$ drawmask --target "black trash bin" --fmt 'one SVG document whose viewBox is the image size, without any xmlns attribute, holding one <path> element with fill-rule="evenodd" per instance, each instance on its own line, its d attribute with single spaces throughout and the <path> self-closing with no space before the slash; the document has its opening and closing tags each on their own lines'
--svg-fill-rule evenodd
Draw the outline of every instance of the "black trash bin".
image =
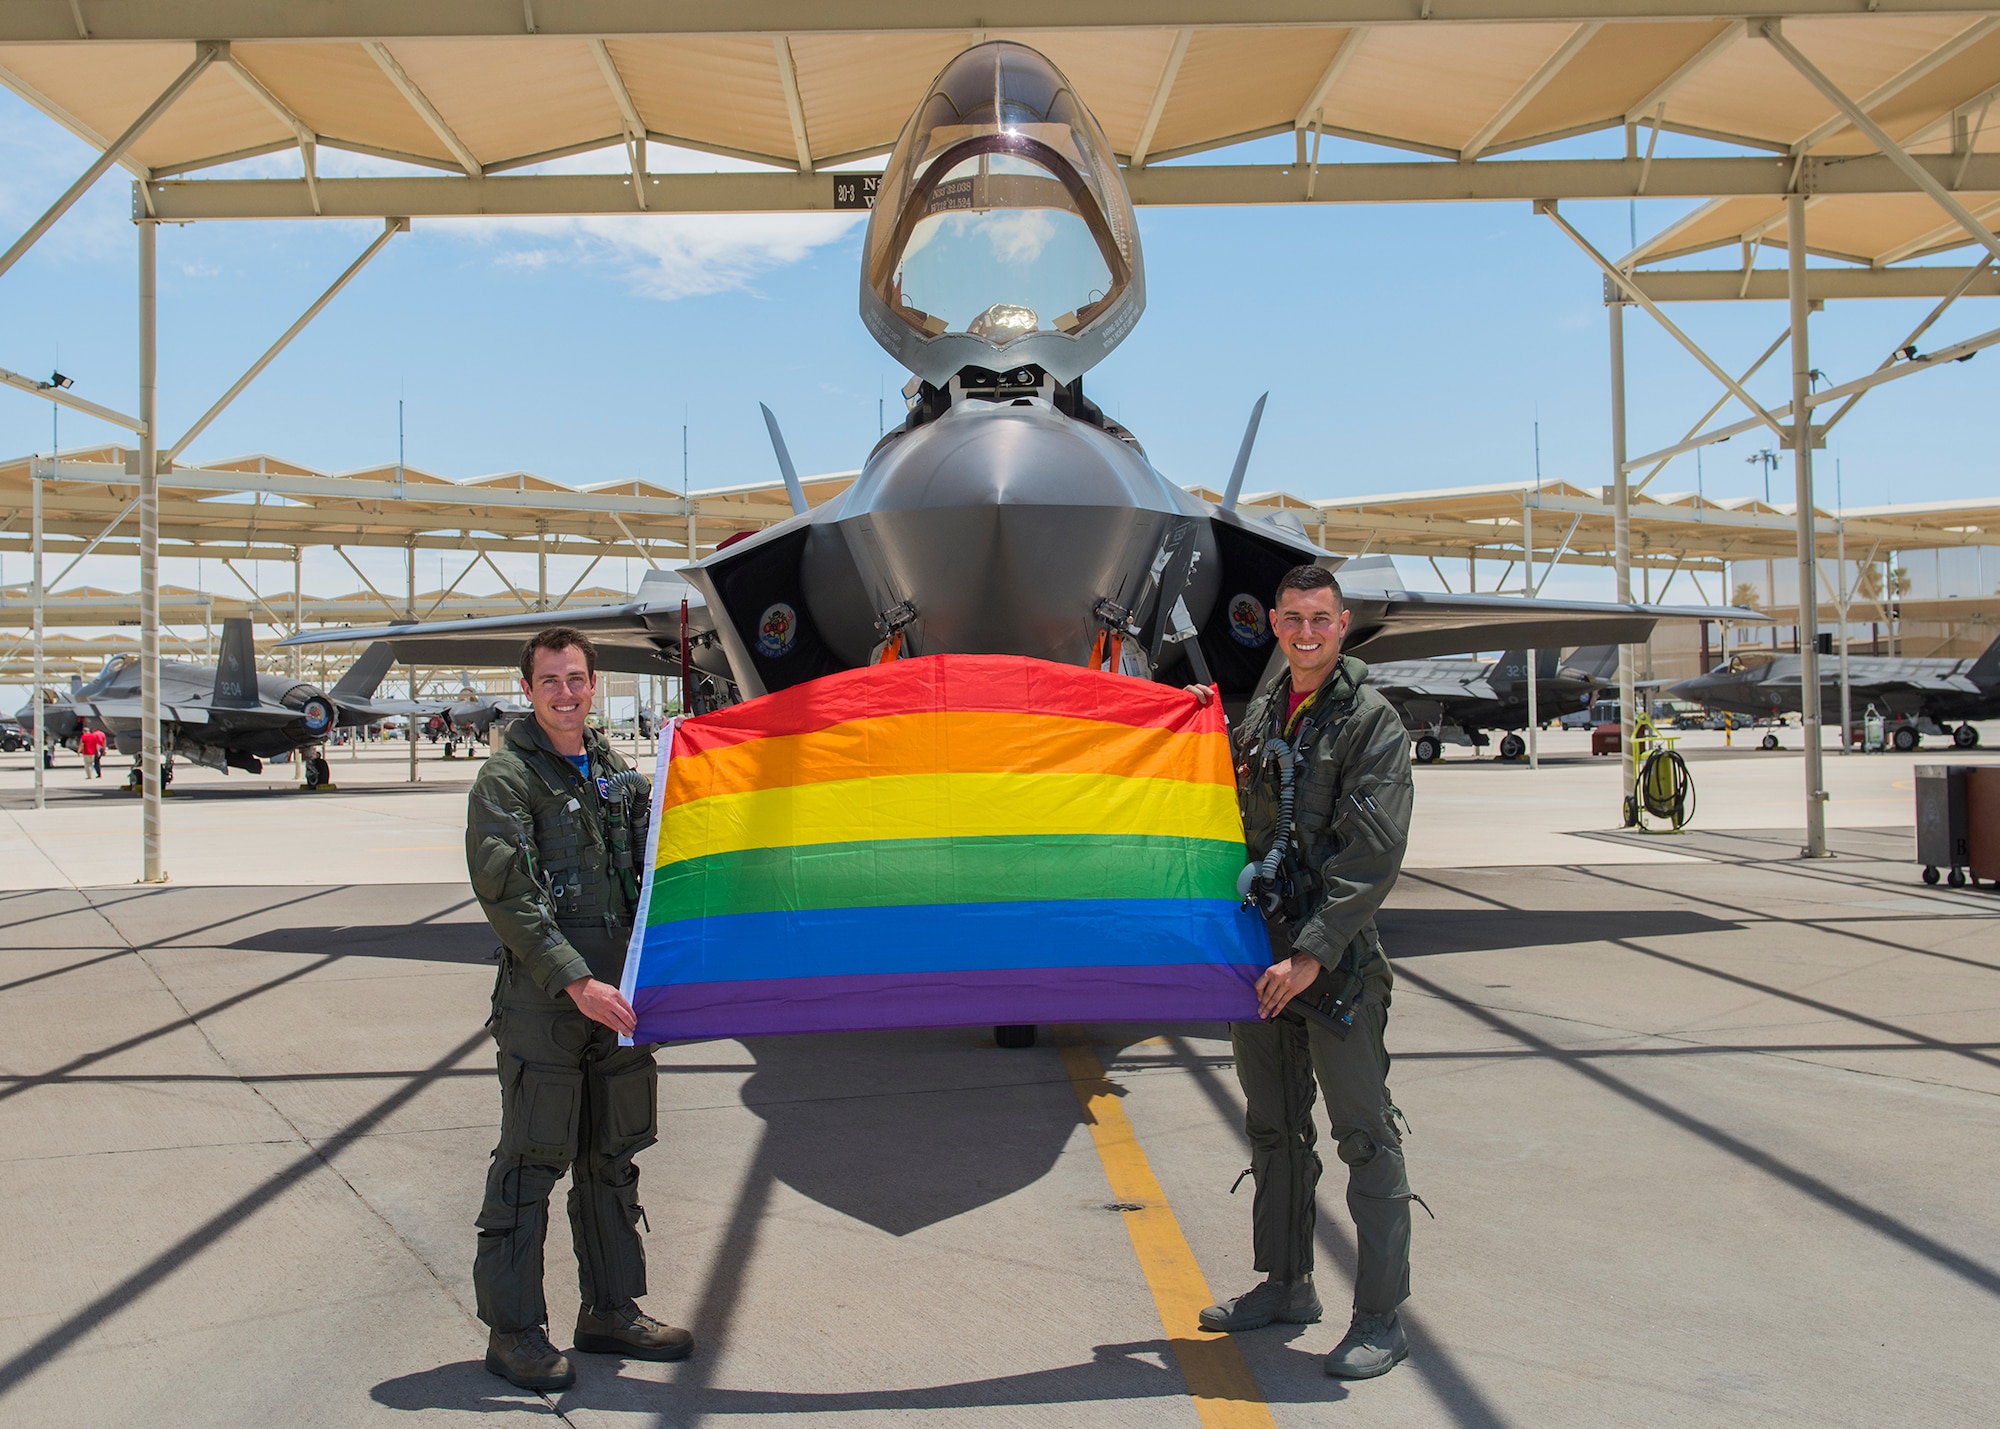
<svg viewBox="0 0 2000 1429">
<path fill-rule="evenodd" d="M 1921 765 L 1915 767 L 1916 855 L 1925 883 L 1936 884 L 1945 869 L 1945 880 L 1953 887 L 1964 886 L 1969 858 L 1966 784 L 1967 765 Z"/>
</svg>

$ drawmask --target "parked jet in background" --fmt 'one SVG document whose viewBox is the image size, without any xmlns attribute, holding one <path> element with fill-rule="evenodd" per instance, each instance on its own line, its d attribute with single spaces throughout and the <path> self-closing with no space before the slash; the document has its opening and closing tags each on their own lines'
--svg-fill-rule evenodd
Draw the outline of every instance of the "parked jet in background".
<svg viewBox="0 0 2000 1429">
<path fill-rule="evenodd" d="M 387 646 L 371 646 L 330 691 L 286 677 L 256 673 L 252 621 L 234 616 L 225 620 L 216 668 L 164 660 L 160 664 L 160 710 L 162 753 L 170 783 L 172 759 L 181 758 L 225 773 L 231 767 L 260 773 L 263 760 L 297 751 L 310 751 L 306 768 L 308 786 L 327 782 L 328 769 L 319 749 L 336 726 L 374 724 L 392 711 L 370 702 L 375 688 L 394 660 Z M 140 661 L 136 654 L 113 655 L 97 678 L 79 689 L 69 705 L 78 721 L 95 724 L 110 735 L 119 753 L 137 757 L 141 740 Z"/>
<path fill-rule="evenodd" d="M 1369 667 L 1368 682 L 1388 698 L 1413 736 L 1413 752 L 1418 762 L 1431 763 L 1441 757 L 1447 729 L 1459 732 L 1478 750 L 1487 746 L 1486 730 L 1504 730 L 1498 757 L 1511 760 L 1522 757 L 1527 747 L 1516 732 L 1528 726 L 1527 651 L 1508 651 L 1497 660 L 1443 659 L 1382 662 Z M 1565 661 L 1556 650 L 1537 651 L 1537 713 L 1545 722 L 1588 705 L 1595 692 L 1616 681 L 1617 646 L 1592 646 L 1578 649 Z"/>
<path fill-rule="evenodd" d="M 1897 750 L 1918 749 L 1923 733 L 1951 734 L 1956 748 L 1976 747 L 1980 737 L 1969 721 L 2000 718 L 2000 637 L 1975 659 L 1848 656 L 1852 714 L 1858 722 L 1870 704 L 1890 723 L 1890 739 Z M 1762 718 L 1801 710 L 1801 657 L 1762 651 L 1743 651 L 1705 674 L 1669 687 L 1668 694 L 1716 709 Z M 1840 704 L 1839 661 L 1821 657 L 1821 709 L 1837 721 Z M 1775 747 L 1775 736 L 1766 736 L 1766 747 Z"/>
</svg>

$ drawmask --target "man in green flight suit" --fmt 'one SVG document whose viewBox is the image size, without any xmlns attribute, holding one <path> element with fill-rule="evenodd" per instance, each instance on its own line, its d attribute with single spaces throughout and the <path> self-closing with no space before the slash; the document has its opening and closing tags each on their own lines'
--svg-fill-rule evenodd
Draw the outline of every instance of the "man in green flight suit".
<svg viewBox="0 0 2000 1429">
<path fill-rule="evenodd" d="M 1400 872 L 1414 803 L 1405 728 L 1383 695 L 1364 684 L 1366 665 L 1339 652 L 1351 618 L 1332 573 L 1308 564 L 1282 576 L 1270 618 L 1287 666 L 1253 696 L 1234 741 L 1239 788 L 1251 864 L 1249 892 L 1264 910 L 1275 960 L 1256 985 L 1261 1021 L 1231 1026 L 1252 1151 L 1254 1266 L 1268 1278 L 1245 1294 L 1200 1312 L 1202 1328 L 1230 1333 L 1321 1319 L 1322 1309 L 1313 1281 L 1316 1186 L 1322 1171 L 1312 1113 L 1316 1085 L 1324 1096 L 1337 1154 L 1348 1169 L 1347 1203 L 1359 1235 L 1358 1267 L 1351 1327 L 1324 1365 L 1335 1378 L 1362 1379 L 1388 1372 L 1409 1353 L 1396 1308 L 1408 1297 L 1412 1199 L 1386 1078 L 1389 1060 L 1383 1043 L 1393 978 L 1373 918 Z"/>
<path fill-rule="evenodd" d="M 574 1341 L 578 1350 L 656 1360 L 682 1360 L 693 1350 L 693 1335 L 645 1315 L 635 1301 L 646 1291 L 635 1154 L 656 1141 L 657 1077 L 652 1045 L 619 1046 L 635 1029 L 635 1013 L 618 988 L 638 897 L 649 796 L 646 784 L 587 723 L 596 687 L 595 649 L 580 631 L 558 627 L 537 634 L 522 650 L 522 679 L 534 716 L 510 723 L 501 750 L 486 761 L 470 792 L 466 845 L 471 886 L 503 945 L 490 1025 L 497 1044 L 503 1118 L 480 1212 L 474 1274 L 477 1314 L 491 1328 L 485 1367 L 523 1389 L 560 1389 L 574 1383 L 574 1370 L 548 1338 L 543 1256 L 550 1193 L 568 1170 L 568 1211 L 579 1268 L 581 1303 Z"/>
</svg>

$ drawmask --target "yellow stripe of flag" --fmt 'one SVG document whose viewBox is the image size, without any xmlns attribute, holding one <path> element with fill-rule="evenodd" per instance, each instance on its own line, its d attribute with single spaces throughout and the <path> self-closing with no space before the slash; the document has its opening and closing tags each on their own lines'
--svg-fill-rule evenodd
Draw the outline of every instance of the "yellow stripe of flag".
<svg viewBox="0 0 2000 1429">
<path fill-rule="evenodd" d="M 747 849 L 919 838 L 1066 835 L 1150 835 L 1241 842 L 1242 830 L 1233 786 L 1099 774 L 958 773 L 876 777 L 761 790 L 702 799 L 667 811 L 658 842 L 657 865 Z"/>
</svg>

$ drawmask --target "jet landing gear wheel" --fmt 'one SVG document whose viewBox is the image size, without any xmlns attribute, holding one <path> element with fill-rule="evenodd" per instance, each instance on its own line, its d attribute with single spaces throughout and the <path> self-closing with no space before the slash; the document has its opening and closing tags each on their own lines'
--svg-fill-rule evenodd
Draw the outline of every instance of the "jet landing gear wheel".
<svg viewBox="0 0 2000 1429">
<path fill-rule="evenodd" d="M 1522 758 L 1526 750 L 1525 742 L 1518 734 L 1508 733 L 1500 740 L 1499 758 L 1504 761 L 1513 761 Z"/>
<path fill-rule="evenodd" d="M 1425 734 L 1419 736 L 1414 742 L 1413 751 L 1414 757 L 1418 763 L 1427 764 L 1438 762 L 1442 755 L 1442 743 L 1435 735 Z"/>
<path fill-rule="evenodd" d="M 1760 741 L 1760 749 L 1767 751 L 1776 750 L 1780 747 L 1778 736 L 1766 733 Z"/>
<path fill-rule="evenodd" d="M 322 753 L 313 753 L 303 760 L 303 770 L 305 785 L 308 791 L 315 791 L 323 787 L 332 786 L 332 777 L 329 762 Z"/>
<path fill-rule="evenodd" d="M 1019 1050 L 1031 1048 L 1035 1045 L 1038 1028 L 1034 1025 L 1004 1025 L 994 1027 L 993 1032 L 996 1046 L 1003 1049 Z"/>
<path fill-rule="evenodd" d="M 1897 727 L 1892 736 L 1893 748 L 1899 752 L 1910 752 L 1916 750 L 1921 742 L 1919 732 L 1912 726 L 1904 725 Z"/>
<path fill-rule="evenodd" d="M 1962 749 L 1968 749 L 1977 747 L 1979 743 L 1979 732 L 1969 724 L 1962 724 L 1953 731 L 1953 742 L 1955 747 Z"/>
</svg>

